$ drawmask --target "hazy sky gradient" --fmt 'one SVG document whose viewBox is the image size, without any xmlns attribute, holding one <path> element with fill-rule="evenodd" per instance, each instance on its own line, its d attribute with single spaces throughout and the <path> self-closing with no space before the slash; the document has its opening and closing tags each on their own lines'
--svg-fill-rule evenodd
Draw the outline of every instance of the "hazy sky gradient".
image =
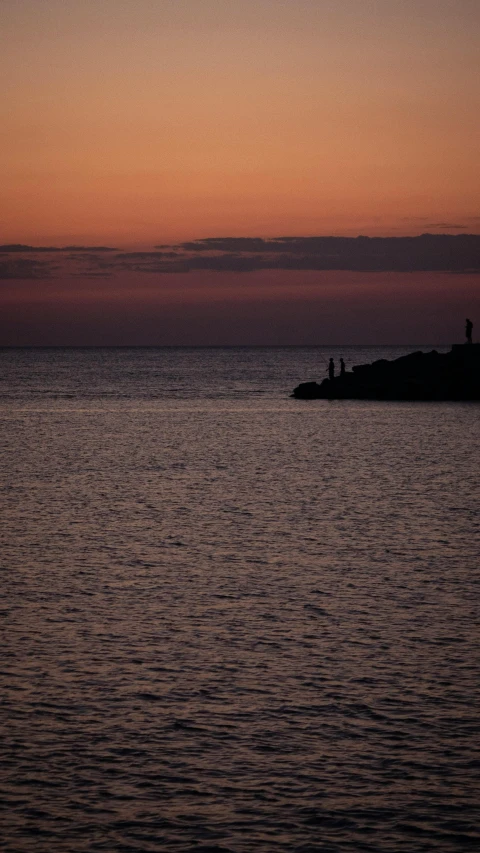
<svg viewBox="0 0 480 853">
<path fill-rule="evenodd" d="M 138 244 L 219 234 L 342 233 L 418 233 L 417 216 L 455 224 L 477 214 L 480 185 L 479 131 L 480 5 L 477 1 L 417 0 L 319 0 L 312 2 L 201 0 L 112 0 L 73 2 L 66 0 L 4 0 L 1 5 L 3 35 L 1 59 L 5 98 L 3 121 L 2 228 L 4 240 L 117 240 Z"/>
<path fill-rule="evenodd" d="M 128 0 L 1 0 L 0 11 L 2 94 L 2 139 L 0 155 L 0 243 L 114 245 L 127 250 L 212 236 L 344 235 L 416 235 L 425 231 L 478 232 L 480 219 L 480 3 L 476 0 L 259 0 Z M 290 279 L 277 273 L 279 293 Z M 156 291 L 166 285 L 157 274 Z"/>
</svg>

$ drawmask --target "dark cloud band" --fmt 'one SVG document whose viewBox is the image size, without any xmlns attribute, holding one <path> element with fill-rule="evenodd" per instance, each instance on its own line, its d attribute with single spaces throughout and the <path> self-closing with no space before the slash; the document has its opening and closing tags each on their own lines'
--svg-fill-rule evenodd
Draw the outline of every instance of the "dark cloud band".
<svg viewBox="0 0 480 853">
<path fill-rule="evenodd" d="M 107 247 L 80 247 L 76 246 L 40 248 L 18 244 L 0 245 L 0 278 L 37 278 L 62 272 L 77 275 L 109 275 L 118 272 L 128 272 L 158 274 L 200 271 L 249 273 L 258 270 L 279 270 L 385 272 L 480 272 L 480 234 L 424 234 L 416 237 L 280 237 L 271 239 L 240 237 L 218 237 L 186 242 L 170 246 L 158 246 L 152 251 L 121 252 Z"/>
</svg>

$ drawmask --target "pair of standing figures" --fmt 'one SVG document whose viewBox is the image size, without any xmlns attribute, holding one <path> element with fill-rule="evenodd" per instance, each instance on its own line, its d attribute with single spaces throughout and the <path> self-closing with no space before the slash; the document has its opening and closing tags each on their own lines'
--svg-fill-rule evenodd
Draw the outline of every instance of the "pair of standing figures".
<svg viewBox="0 0 480 853">
<path fill-rule="evenodd" d="M 329 380 L 333 380 L 335 376 L 335 368 L 334 359 L 330 357 L 328 368 Z M 343 358 L 340 358 L 340 375 L 341 377 L 345 375 L 345 363 Z"/>
</svg>

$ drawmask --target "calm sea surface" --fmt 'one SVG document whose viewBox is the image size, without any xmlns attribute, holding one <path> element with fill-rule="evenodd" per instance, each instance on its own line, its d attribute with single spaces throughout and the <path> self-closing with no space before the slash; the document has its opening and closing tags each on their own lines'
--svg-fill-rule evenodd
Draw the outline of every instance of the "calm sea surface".
<svg viewBox="0 0 480 853">
<path fill-rule="evenodd" d="M 0 350 L 1 543 L 2 615 L 1 678 L 0 844 L 4 853 L 134 853 L 164 851 L 255 853 L 477 851 L 480 847 L 479 816 L 479 518 L 480 408 L 478 404 L 296 401 L 288 396 L 298 382 L 324 378 L 329 355 L 354 363 L 403 354 L 413 348 L 342 348 L 131 349 Z"/>
</svg>

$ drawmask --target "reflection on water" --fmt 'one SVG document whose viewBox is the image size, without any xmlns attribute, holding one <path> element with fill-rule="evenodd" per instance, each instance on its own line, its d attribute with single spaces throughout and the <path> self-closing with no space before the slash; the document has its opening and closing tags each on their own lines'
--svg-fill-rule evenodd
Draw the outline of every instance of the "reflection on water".
<svg viewBox="0 0 480 853">
<path fill-rule="evenodd" d="M 3 590 L 2 713 L 5 735 L 1 773 L 2 850 L 40 853 L 82 851 L 376 851 L 465 851 L 479 846 L 478 821 L 478 568 L 479 538 L 478 491 L 478 405 L 296 401 L 287 396 L 298 380 L 314 378 L 323 354 L 317 350 L 163 350 L 3 351 L 0 405 L 3 466 L 1 539 Z M 356 352 L 358 362 L 372 356 Z"/>
</svg>

